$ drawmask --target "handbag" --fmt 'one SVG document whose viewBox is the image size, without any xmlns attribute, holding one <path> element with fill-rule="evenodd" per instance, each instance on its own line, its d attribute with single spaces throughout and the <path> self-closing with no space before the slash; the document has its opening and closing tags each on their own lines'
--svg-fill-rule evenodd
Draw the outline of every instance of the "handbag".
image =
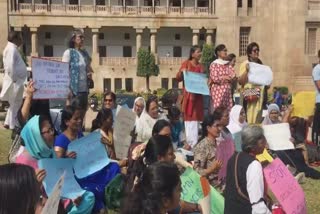
<svg viewBox="0 0 320 214">
<path fill-rule="evenodd" d="M 249 103 L 256 102 L 260 97 L 260 92 L 261 92 L 260 88 L 247 88 L 249 89 L 244 89 L 244 91 L 242 93 L 245 100 Z"/>
</svg>

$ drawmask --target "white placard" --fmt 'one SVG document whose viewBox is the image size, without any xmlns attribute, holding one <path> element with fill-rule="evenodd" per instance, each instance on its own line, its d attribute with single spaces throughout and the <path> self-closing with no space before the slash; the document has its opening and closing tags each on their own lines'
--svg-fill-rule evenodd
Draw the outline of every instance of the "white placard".
<svg viewBox="0 0 320 214">
<path fill-rule="evenodd" d="M 42 210 L 42 214 L 57 214 L 59 206 L 59 203 L 61 195 L 62 187 L 64 183 L 64 180 L 65 172 L 59 179 L 55 185 L 53 191 L 46 202 L 46 203 L 43 209 Z"/>
<path fill-rule="evenodd" d="M 32 58 L 32 75 L 34 83 L 34 87 L 36 90 L 33 95 L 33 99 L 66 99 L 70 91 L 70 83 L 69 68 L 69 64 L 64 62 L 55 61 L 38 58 Z"/>
<path fill-rule="evenodd" d="M 253 84 L 266 86 L 267 85 L 271 85 L 273 80 L 273 74 L 271 68 L 268 66 L 255 63 L 251 62 L 249 62 L 249 66 L 248 81 L 249 83 Z"/>
<path fill-rule="evenodd" d="M 128 152 L 131 142 L 131 136 L 130 134 L 134 127 L 136 119 L 136 114 L 128 109 L 124 107 L 118 106 L 114 125 L 114 143 L 115 151 L 117 159 L 122 159 L 127 158 Z"/>
<path fill-rule="evenodd" d="M 281 124 L 266 125 L 262 126 L 264 131 L 265 136 L 270 149 L 275 151 L 279 150 L 283 150 L 294 149 L 293 141 L 292 143 L 290 140 L 291 136 L 289 124 L 287 123 L 279 123 Z"/>
</svg>

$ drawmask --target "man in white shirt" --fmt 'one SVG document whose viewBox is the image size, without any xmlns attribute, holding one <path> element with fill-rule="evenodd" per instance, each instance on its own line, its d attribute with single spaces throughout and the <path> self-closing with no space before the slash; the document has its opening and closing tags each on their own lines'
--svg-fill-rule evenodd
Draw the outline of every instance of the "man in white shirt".
<svg viewBox="0 0 320 214">
<path fill-rule="evenodd" d="M 27 70 L 26 65 L 18 49 L 19 46 L 21 46 L 23 41 L 20 33 L 12 31 L 13 32 L 9 32 L 8 39 L 8 43 L 3 52 L 3 63 L 5 71 L 3 82 L 3 86 L 1 91 L 0 98 L 3 101 L 8 101 L 10 105 L 9 109 L 8 109 L 4 124 L 4 127 L 14 129 L 17 124 L 17 113 L 22 103 L 24 87 L 24 83 L 27 77 Z"/>
<path fill-rule="evenodd" d="M 312 141 L 318 145 L 319 147 L 320 145 L 320 141 L 319 137 L 320 131 L 320 50 L 318 50 L 318 56 L 319 62 L 314 68 L 312 72 L 312 77 L 315 85 L 316 91 L 316 107 L 314 115 L 314 119 L 312 129 Z"/>
</svg>

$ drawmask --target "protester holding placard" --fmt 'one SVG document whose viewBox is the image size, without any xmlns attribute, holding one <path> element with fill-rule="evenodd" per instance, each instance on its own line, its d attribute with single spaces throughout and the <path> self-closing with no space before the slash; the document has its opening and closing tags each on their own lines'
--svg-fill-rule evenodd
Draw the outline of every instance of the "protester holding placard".
<svg viewBox="0 0 320 214">
<path fill-rule="evenodd" d="M 33 116 L 27 123 L 24 127 L 21 132 L 21 137 L 23 138 L 25 146 L 23 151 L 16 159 L 16 163 L 19 163 L 31 166 L 35 170 L 37 179 L 39 183 L 42 183 L 46 175 L 46 171 L 43 169 L 39 169 L 38 161 L 45 158 L 52 158 L 54 154 L 52 148 L 54 141 L 54 130 L 50 121 L 46 116 Z M 91 211 L 94 203 L 94 198 L 91 192 L 86 191 L 86 193 L 78 197 L 73 200 L 67 199 L 62 201 L 67 212 L 80 214 L 84 212 Z M 46 196 L 45 192 L 43 196 Z"/>
<path fill-rule="evenodd" d="M 122 209 L 121 213 L 126 214 L 136 213 L 153 214 L 164 214 L 173 209 L 179 206 L 181 189 L 180 180 L 179 170 L 174 164 L 170 163 L 163 162 L 159 162 L 152 165 L 145 169 L 139 178 L 136 186 L 133 191 L 128 195 L 123 203 Z"/>
<path fill-rule="evenodd" d="M 18 110 L 21 106 L 24 88 L 23 87 L 24 83 L 27 78 L 27 71 L 26 64 L 23 59 L 18 48 L 23 44 L 23 40 L 20 32 L 10 31 L 8 37 L 8 42 L 3 52 L 3 64 L 5 72 L 3 79 L 3 83 L 1 91 L 0 98 L 3 101 L 8 101 L 10 105 L 5 118 L 4 125 L 5 128 L 14 129 L 17 124 L 16 118 Z"/>
<path fill-rule="evenodd" d="M 84 35 L 83 31 L 79 29 L 75 29 L 73 32 L 69 42 L 69 47 L 64 53 L 62 59 L 63 62 L 68 62 L 70 66 L 70 86 L 73 97 L 79 101 L 81 109 L 85 111 L 87 110 L 88 102 L 88 89 L 93 87 L 92 74 L 91 62 L 91 58 L 88 53 L 84 48 Z"/>
<path fill-rule="evenodd" d="M 158 109 L 158 105 L 157 98 L 152 96 L 147 100 L 145 109 L 143 111 L 139 119 L 136 124 L 136 129 L 137 137 L 136 141 L 141 142 L 145 142 L 149 140 L 151 138 L 152 134 L 152 130 L 154 125 L 158 119 L 159 118 Z"/>
<path fill-rule="evenodd" d="M 182 105 L 181 109 L 183 114 L 183 118 L 185 122 L 186 139 L 188 147 L 187 149 L 189 150 L 197 144 L 198 140 L 198 132 L 199 122 L 203 120 L 204 113 L 203 102 L 203 95 L 199 94 L 188 93 L 184 88 L 183 92 L 183 96 Z M 188 60 L 184 61 L 181 66 L 178 73 L 176 74 L 176 78 L 178 82 L 184 81 L 183 73 L 184 71 L 200 73 L 204 73 L 204 67 L 200 64 L 201 52 L 201 48 L 198 46 L 193 46 L 190 50 L 190 52 Z"/>
<path fill-rule="evenodd" d="M 234 81 L 236 81 L 236 77 L 235 72 L 229 61 L 227 61 L 227 47 L 223 44 L 219 44 L 215 49 L 215 54 L 217 59 L 212 62 L 210 66 L 210 73 L 209 88 L 210 88 L 213 107 L 215 109 L 221 106 L 227 107 L 228 111 L 232 108 L 233 104 L 231 91 L 232 87 Z"/>
<path fill-rule="evenodd" d="M 220 135 L 222 129 L 222 125 L 221 125 L 219 120 L 213 115 L 208 115 L 204 120 L 202 124 L 202 140 L 195 146 L 193 150 L 194 156 L 194 167 L 193 165 L 194 170 L 198 172 L 201 176 L 205 176 L 213 187 L 219 187 L 221 183 L 218 179 L 218 172 L 222 166 L 222 161 L 217 159 L 216 155 L 217 145 L 217 139 Z"/>
<path fill-rule="evenodd" d="M 283 117 L 281 119 L 281 114 L 279 106 L 276 104 L 270 104 L 267 109 L 268 113 L 265 117 L 262 123 L 262 125 L 268 125 L 275 124 L 283 122 L 283 123 L 287 123 L 289 120 L 291 113 L 293 109 L 292 106 L 289 106 L 289 107 L 286 111 Z"/>
<path fill-rule="evenodd" d="M 44 205 L 41 195 L 39 183 L 38 182 L 34 170 L 29 166 L 24 165 L 20 164 L 6 164 L 0 166 L 0 187 L 1 191 L 0 198 L 0 213 L 5 214 L 40 214 Z"/>
<path fill-rule="evenodd" d="M 242 134 L 242 152 L 234 154 L 228 162 L 225 194 L 225 207 L 224 214 L 243 214 L 256 213 L 271 214 L 271 213 L 266 204 L 264 182 L 264 178 L 261 164 L 255 158 L 255 156 L 262 153 L 266 145 L 266 140 L 262 128 L 258 126 L 250 126 L 243 129 Z"/>
<path fill-rule="evenodd" d="M 254 62 L 262 65 L 262 61 L 259 58 L 259 53 L 260 51 L 258 43 L 252 42 L 247 47 L 247 52 L 248 60 L 244 61 L 240 66 L 240 72 L 239 83 L 242 87 L 242 94 L 241 96 L 243 100 L 243 105 L 245 109 L 247 115 L 247 119 L 248 123 L 260 123 L 261 119 L 262 109 L 266 108 L 267 100 L 267 87 L 258 85 L 254 85 L 248 82 L 249 62 Z"/>
</svg>

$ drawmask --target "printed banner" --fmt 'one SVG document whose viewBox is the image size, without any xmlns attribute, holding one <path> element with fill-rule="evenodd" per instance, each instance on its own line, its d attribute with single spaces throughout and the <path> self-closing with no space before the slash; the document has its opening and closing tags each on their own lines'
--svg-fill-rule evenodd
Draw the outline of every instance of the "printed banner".
<svg viewBox="0 0 320 214">
<path fill-rule="evenodd" d="M 277 158 L 273 162 L 263 169 L 264 175 L 267 183 L 269 187 L 281 205 L 286 214 L 307 214 L 306 202 L 304 193 L 301 187 L 293 176 L 286 167 L 281 160 Z"/>
<path fill-rule="evenodd" d="M 70 87 L 69 64 L 64 62 L 55 61 L 38 58 L 32 58 L 32 76 L 34 83 L 34 87 L 36 90 L 33 95 L 33 99 L 66 99 L 70 91 Z"/>
<path fill-rule="evenodd" d="M 110 159 L 108 157 L 105 146 L 101 142 L 101 135 L 99 131 L 96 131 L 86 136 L 71 142 L 68 147 L 68 151 L 73 151 L 77 153 L 77 156 L 74 163 L 74 167 L 75 175 L 79 178 L 83 178 L 88 176 L 100 170 L 106 166 L 110 163 Z"/>
<path fill-rule="evenodd" d="M 184 72 L 184 82 L 186 90 L 187 91 L 191 93 L 206 95 L 210 95 L 208 85 L 207 86 L 208 79 L 206 75 L 207 74 L 192 72 L 186 71 L 188 72 Z"/>
</svg>

